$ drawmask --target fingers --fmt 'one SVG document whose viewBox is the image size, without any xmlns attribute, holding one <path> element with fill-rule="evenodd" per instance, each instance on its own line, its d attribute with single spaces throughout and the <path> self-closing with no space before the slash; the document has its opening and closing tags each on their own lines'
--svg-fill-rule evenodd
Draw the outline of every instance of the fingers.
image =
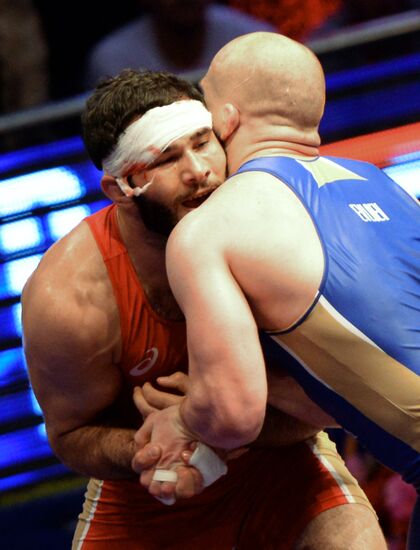
<svg viewBox="0 0 420 550">
<path fill-rule="evenodd" d="M 159 390 L 155 388 L 149 383 L 145 383 L 142 388 L 142 394 L 148 405 L 155 410 L 161 410 L 170 406 L 178 404 L 182 399 L 182 397 L 168 392 Z"/>
<path fill-rule="evenodd" d="M 141 449 L 149 443 L 151 439 L 153 429 L 153 425 L 152 414 L 145 419 L 143 424 L 135 434 L 134 439 L 137 449 Z"/>
<path fill-rule="evenodd" d="M 150 494 L 156 498 L 160 500 L 167 501 L 172 501 L 176 500 L 175 484 L 171 482 L 161 482 L 152 480 L 148 488 Z"/>
<path fill-rule="evenodd" d="M 189 465 L 189 462 L 196 448 L 197 448 L 198 442 L 194 441 L 189 444 L 189 449 L 182 452 L 181 455 L 182 460 L 185 465 Z"/>
<path fill-rule="evenodd" d="M 161 457 L 162 451 L 158 445 L 150 443 L 146 445 L 141 449 L 136 452 L 132 460 L 132 467 L 135 472 L 141 474 L 146 471 L 148 472 L 152 471 L 151 469 L 157 464 Z M 145 476 L 145 480 L 147 480 L 149 476 Z"/>
<path fill-rule="evenodd" d="M 141 387 L 135 387 L 133 395 L 134 403 L 144 419 L 153 412 L 181 403 L 182 396 L 159 390 L 154 387 L 148 381 Z M 181 372 L 177 372 L 167 377 L 159 377 L 157 380 L 159 384 L 165 388 L 177 390 L 181 394 L 185 395 L 188 389 L 188 376 Z"/>
<path fill-rule="evenodd" d="M 196 468 L 192 467 L 183 466 L 179 466 L 176 470 L 178 475 L 178 480 L 175 489 L 175 494 L 178 499 L 183 498 L 190 498 L 202 492 L 204 488 L 203 478 L 200 472 Z"/>
<path fill-rule="evenodd" d="M 173 405 L 179 404 L 182 399 L 181 396 L 159 390 L 155 388 L 147 381 L 142 387 L 136 386 L 133 393 L 133 399 L 137 408 L 144 418 L 145 418 L 153 412 L 166 408 Z M 184 395 L 187 393 L 189 380 L 187 375 L 181 372 L 177 372 L 169 376 L 157 378 L 157 382 L 162 386 L 169 389 L 174 389 Z"/>
<path fill-rule="evenodd" d="M 176 500 L 176 487 L 178 476 L 175 468 L 170 470 L 151 468 L 150 469 L 143 471 L 140 476 L 140 482 L 148 491 L 154 497 L 166 504 L 173 504 Z M 156 475 L 162 473 L 167 474 L 173 474 L 171 477 Z M 167 481 L 164 479 L 171 479 L 172 477 L 174 481 Z"/>
<path fill-rule="evenodd" d="M 153 479 L 155 469 L 143 471 L 140 477 L 140 482 L 144 487 L 148 489 L 149 493 L 156 498 L 167 503 L 173 503 L 175 499 L 190 498 L 202 492 L 204 486 L 202 477 L 199 471 L 192 467 L 178 465 L 175 469 L 178 478 L 176 482 L 164 481 L 157 481 Z"/>
<path fill-rule="evenodd" d="M 148 490 L 151 494 L 166 504 L 174 498 L 187 498 L 201 491 L 203 484 L 200 473 L 191 468 L 184 465 L 181 461 L 181 456 L 184 451 L 190 452 L 191 436 L 186 430 L 179 413 L 179 406 L 172 406 L 160 411 L 151 413 L 145 420 L 143 425 L 136 433 L 134 437 L 136 452 L 132 462 L 134 471 L 140 473 L 140 481 Z M 154 473 L 156 469 L 175 471 L 180 468 L 180 475 L 176 482 L 170 477 L 160 476 L 154 480 Z"/>
<path fill-rule="evenodd" d="M 153 412 L 157 410 L 149 401 L 146 397 L 144 392 L 142 388 L 137 386 L 134 388 L 133 399 L 135 404 L 137 408 L 142 415 L 144 419 Z"/>
<path fill-rule="evenodd" d="M 226 453 L 225 459 L 226 461 L 231 460 L 237 459 L 238 458 L 244 454 L 249 451 L 249 447 L 239 447 L 241 448 L 234 449 Z"/>
<path fill-rule="evenodd" d="M 178 390 L 181 393 L 185 395 L 187 393 L 189 384 L 189 376 L 179 371 L 169 376 L 157 377 L 158 384 L 164 387 Z"/>
</svg>

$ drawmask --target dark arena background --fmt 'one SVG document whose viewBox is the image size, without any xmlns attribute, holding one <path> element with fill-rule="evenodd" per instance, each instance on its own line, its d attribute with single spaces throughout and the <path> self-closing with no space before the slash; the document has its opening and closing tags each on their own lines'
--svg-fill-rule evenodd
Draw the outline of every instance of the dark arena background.
<svg viewBox="0 0 420 550">
<path fill-rule="evenodd" d="M 80 136 L 79 118 L 86 96 L 81 94 L 48 102 L 35 108 L 12 112 L 0 117 L 0 519 L 0 549 L 69 549 L 73 530 L 82 502 L 85 480 L 67 470 L 54 456 L 48 444 L 41 411 L 31 390 L 22 352 L 20 295 L 24 284 L 49 246 L 68 232 L 85 217 L 108 203 L 99 189 L 100 173 L 87 158 Z M 371 161 L 379 166 L 403 187 L 420 198 L 420 9 L 413 9 L 399 14 L 340 29 L 308 43 L 319 56 L 327 74 L 327 105 L 321 129 L 324 154 L 339 155 Z M 336 430 L 332 434 L 341 450 L 358 473 L 361 460 L 365 465 L 360 479 L 373 503 L 379 507 L 378 513 L 391 549 L 403 548 L 395 543 L 395 519 L 383 503 L 385 497 L 381 491 L 391 475 L 373 462 L 356 443 Z M 200 74 L 188 74 L 190 80 L 199 81 Z"/>
</svg>

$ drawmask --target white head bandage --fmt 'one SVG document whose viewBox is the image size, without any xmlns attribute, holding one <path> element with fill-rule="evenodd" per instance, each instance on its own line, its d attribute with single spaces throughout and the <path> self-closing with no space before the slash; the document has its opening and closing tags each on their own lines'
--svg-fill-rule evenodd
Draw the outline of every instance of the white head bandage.
<svg viewBox="0 0 420 550">
<path fill-rule="evenodd" d="M 204 128 L 212 128 L 212 119 L 211 114 L 199 100 L 181 100 L 166 106 L 158 107 L 149 110 L 139 119 L 129 125 L 119 138 L 117 145 L 110 155 L 103 162 L 103 168 L 106 173 L 116 178 L 122 190 L 126 193 L 127 185 L 120 179 L 143 170 L 157 159 L 168 146 L 176 140 L 188 133 Z M 145 187 L 138 190 L 140 194 Z"/>
</svg>

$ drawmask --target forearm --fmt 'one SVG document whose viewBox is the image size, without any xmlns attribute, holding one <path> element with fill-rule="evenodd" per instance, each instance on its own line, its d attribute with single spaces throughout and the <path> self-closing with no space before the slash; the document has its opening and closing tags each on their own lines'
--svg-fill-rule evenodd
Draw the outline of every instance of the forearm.
<svg viewBox="0 0 420 550">
<path fill-rule="evenodd" d="M 103 426 L 85 426 L 67 433 L 50 437 L 51 446 L 57 457 L 68 467 L 79 474 L 89 477 L 95 477 L 99 479 L 125 479 L 137 477 L 131 466 L 131 462 L 135 453 L 135 445 L 134 440 L 135 430 L 130 428 L 122 428 Z"/>
<path fill-rule="evenodd" d="M 287 414 L 269 405 L 268 405 L 265 419 L 263 427 L 257 439 L 253 442 L 251 446 L 260 448 L 269 447 L 277 447 L 291 445 L 299 442 L 311 437 L 321 430 L 319 427 L 310 425 Z"/>
</svg>

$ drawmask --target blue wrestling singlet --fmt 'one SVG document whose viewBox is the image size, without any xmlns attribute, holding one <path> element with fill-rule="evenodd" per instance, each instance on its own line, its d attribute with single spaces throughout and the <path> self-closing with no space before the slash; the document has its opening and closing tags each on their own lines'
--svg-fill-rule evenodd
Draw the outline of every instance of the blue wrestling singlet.
<svg viewBox="0 0 420 550">
<path fill-rule="evenodd" d="M 307 209 L 323 246 L 325 261 L 324 277 L 314 304 L 303 318 L 287 331 L 274 334 L 261 333 L 261 341 L 265 354 L 289 371 L 302 385 L 310 397 L 351 433 L 383 463 L 401 474 L 405 480 L 420 489 L 420 210 L 418 202 L 375 166 L 367 163 L 331 157 L 304 160 L 287 157 L 258 158 L 245 164 L 239 171 L 262 171 L 277 177 L 293 191 Z"/>
</svg>

